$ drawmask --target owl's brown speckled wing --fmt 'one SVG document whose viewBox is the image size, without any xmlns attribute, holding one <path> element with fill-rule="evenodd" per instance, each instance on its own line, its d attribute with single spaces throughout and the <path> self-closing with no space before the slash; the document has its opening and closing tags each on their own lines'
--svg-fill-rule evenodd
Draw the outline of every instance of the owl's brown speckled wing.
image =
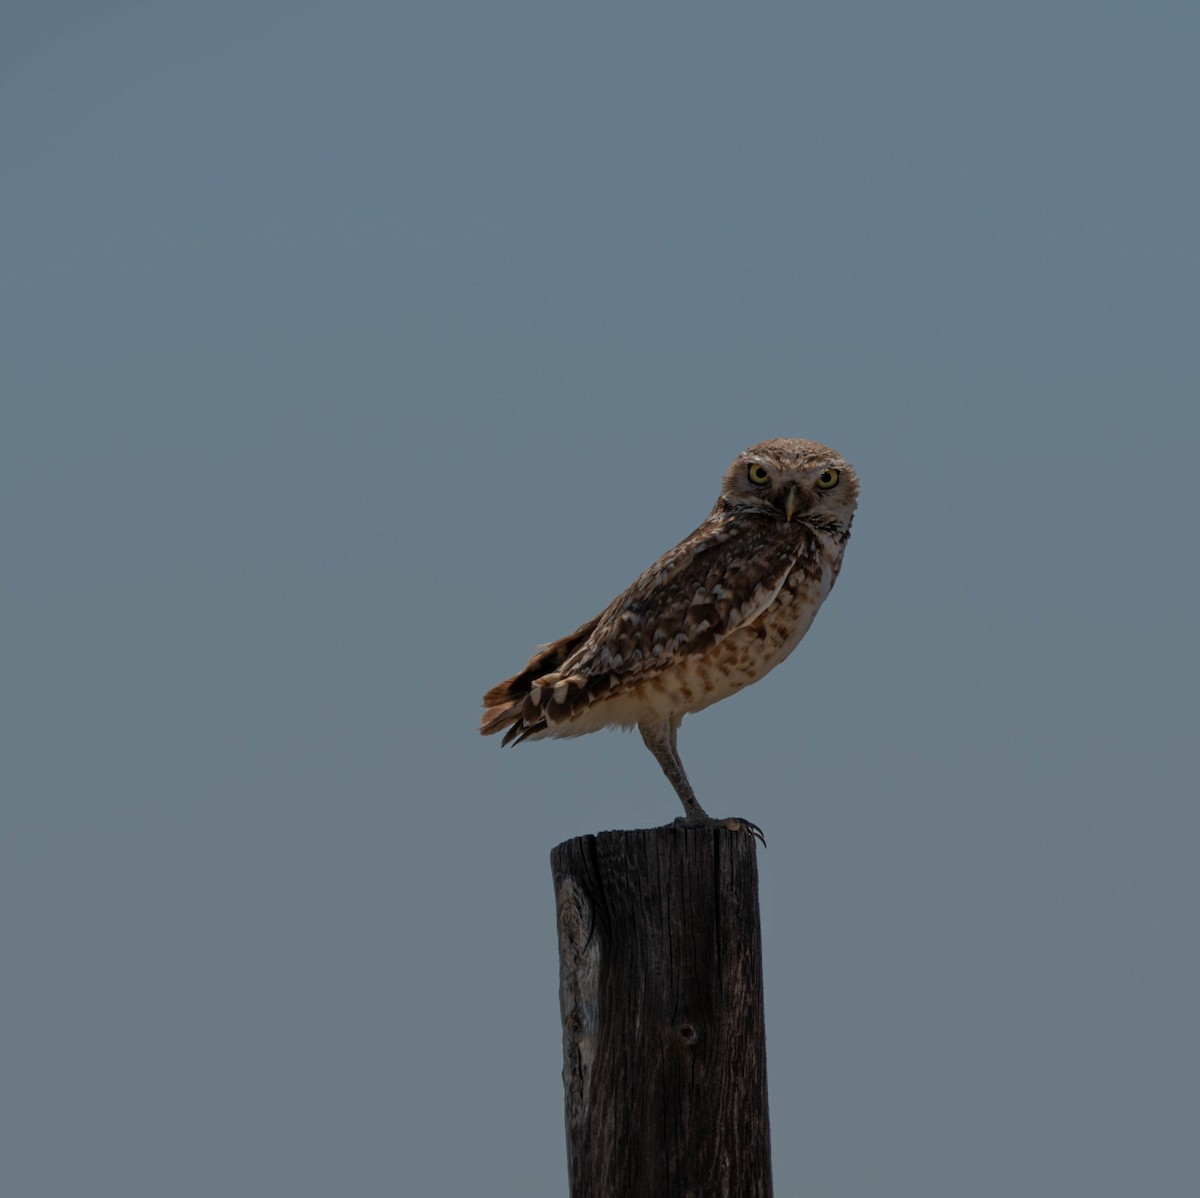
<svg viewBox="0 0 1200 1198">
<path fill-rule="evenodd" d="M 787 524 L 758 513 L 726 512 L 716 514 L 653 565 L 599 615 L 568 636 L 541 648 L 520 673 L 487 692 L 481 731 L 488 732 L 509 726 L 503 743 L 517 741 L 569 722 L 598 700 L 614 699 L 685 657 L 705 655 L 726 636 L 757 618 L 775 599 L 801 554 L 809 547 L 812 533 L 801 524 Z M 730 541 L 736 541 L 738 553 L 717 552 Z"/>
</svg>

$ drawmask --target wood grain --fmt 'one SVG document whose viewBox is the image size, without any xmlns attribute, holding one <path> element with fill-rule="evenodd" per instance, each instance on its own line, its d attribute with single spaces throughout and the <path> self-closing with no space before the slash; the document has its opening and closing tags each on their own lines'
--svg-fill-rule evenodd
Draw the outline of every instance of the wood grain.
<svg viewBox="0 0 1200 1198">
<path fill-rule="evenodd" d="M 749 835 L 713 828 L 686 830 L 670 827 L 582 836 L 557 846 L 551 854 L 558 918 L 568 1167 L 571 1198 L 768 1198 L 772 1194 L 755 841 Z"/>
</svg>

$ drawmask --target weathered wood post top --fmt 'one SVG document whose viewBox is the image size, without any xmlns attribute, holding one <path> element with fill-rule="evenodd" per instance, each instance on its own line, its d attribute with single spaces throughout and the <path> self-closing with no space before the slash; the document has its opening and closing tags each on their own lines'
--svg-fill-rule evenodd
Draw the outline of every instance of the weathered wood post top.
<svg viewBox="0 0 1200 1198">
<path fill-rule="evenodd" d="M 568 1167 L 571 1198 L 768 1198 L 772 1194 L 755 841 L 749 834 L 713 827 L 687 829 L 668 827 L 583 836 L 560 844 L 551 853 L 558 921 Z"/>
</svg>

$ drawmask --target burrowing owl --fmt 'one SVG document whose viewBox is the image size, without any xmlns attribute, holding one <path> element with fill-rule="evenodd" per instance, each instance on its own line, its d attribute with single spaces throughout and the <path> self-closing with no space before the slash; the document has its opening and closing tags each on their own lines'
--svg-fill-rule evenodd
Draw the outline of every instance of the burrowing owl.
<svg viewBox="0 0 1200 1198">
<path fill-rule="evenodd" d="M 703 524 L 658 560 L 604 610 L 565 637 L 539 648 L 522 671 L 486 692 L 480 732 L 490 734 L 506 729 L 503 745 L 530 739 L 577 736 L 608 726 L 637 727 L 684 805 L 685 816 L 675 822 L 686 827 L 717 824 L 762 835 L 754 823 L 738 818 L 712 820 L 701 807 L 684 772 L 675 742 L 683 715 L 702 710 L 759 679 L 785 659 L 804 636 L 837 578 L 857 503 L 859 485 L 853 468 L 831 449 L 811 441 L 776 438 L 741 452 L 726 472 L 719 498 Z"/>
</svg>

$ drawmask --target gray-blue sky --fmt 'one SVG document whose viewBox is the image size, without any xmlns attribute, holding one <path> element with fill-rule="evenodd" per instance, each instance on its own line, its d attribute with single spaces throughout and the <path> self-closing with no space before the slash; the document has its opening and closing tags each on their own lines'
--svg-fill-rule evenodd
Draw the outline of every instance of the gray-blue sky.
<svg viewBox="0 0 1200 1198">
<path fill-rule="evenodd" d="M 768 435 L 824 439 L 857 464 L 865 494 L 841 583 L 796 657 L 746 694 L 684 724 L 680 746 L 702 802 L 755 817 L 769 834 L 761 859 L 776 1192 L 833 1195 L 1190 1194 L 1200 1181 L 1195 761 L 1197 340 L 1196 10 L 1188 4 L 621 6 L 349 4 L 18 5 L 0 37 L 0 164 L 6 213 L 1 504 L 7 559 L 0 921 L 5 959 L 3 1191 L 20 1195 L 564 1192 L 550 846 L 576 833 L 671 819 L 678 804 L 637 739 L 613 734 L 507 752 L 473 734 L 480 692 L 599 607 L 702 518 L 734 453 Z"/>
</svg>

